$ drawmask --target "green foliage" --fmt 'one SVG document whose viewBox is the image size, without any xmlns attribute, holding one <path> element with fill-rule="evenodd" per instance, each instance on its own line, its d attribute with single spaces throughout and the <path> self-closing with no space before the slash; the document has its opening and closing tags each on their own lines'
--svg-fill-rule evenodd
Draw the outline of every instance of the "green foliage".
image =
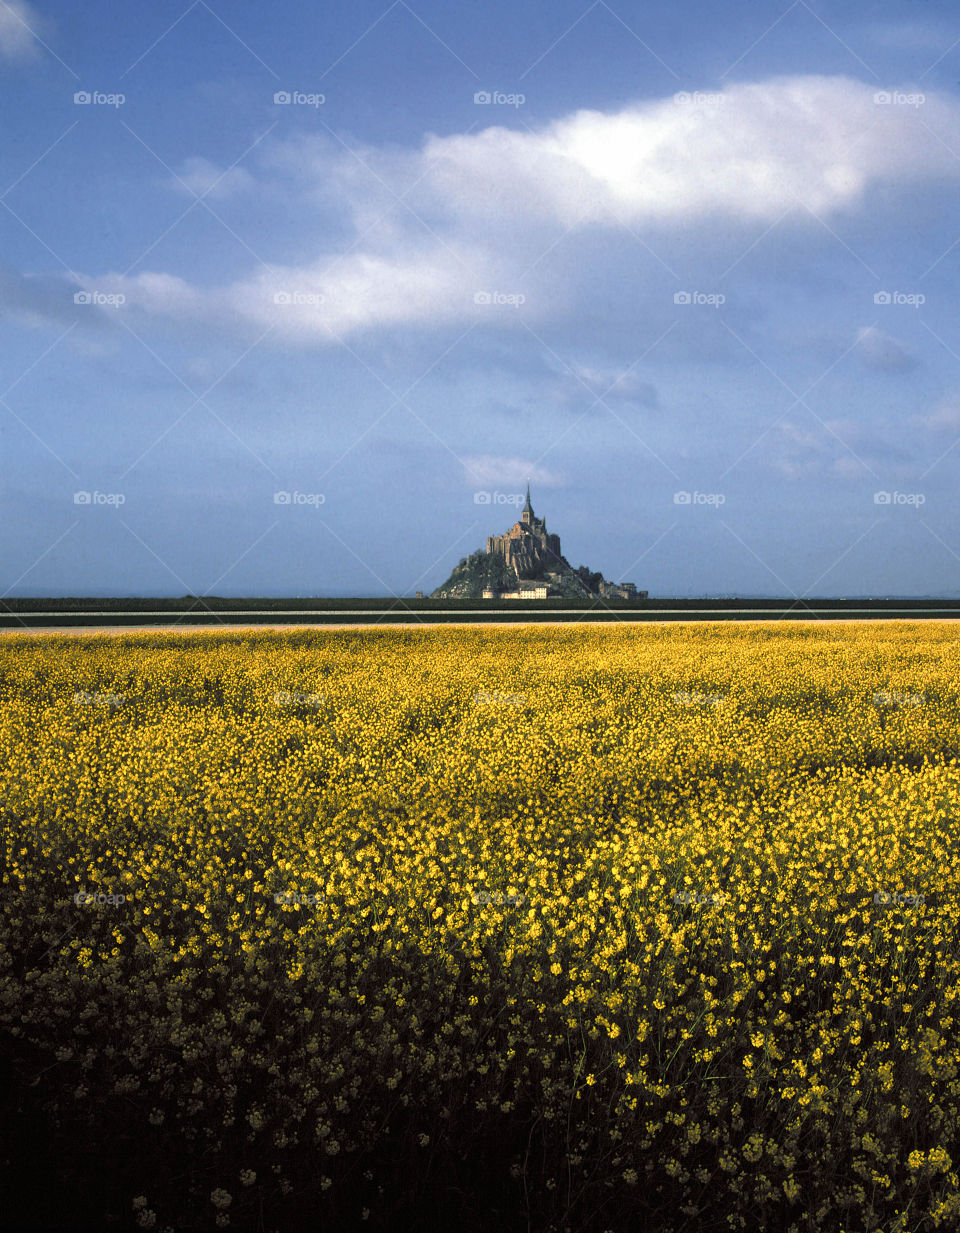
<svg viewBox="0 0 960 1233">
<path fill-rule="evenodd" d="M 481 598 L 484 588 L 502 591 L 516 588 L 518 581 L 516 575 L 500 554 L 487 554 L 480 550 L 461 560 L 448 579 L 432 593 L 432 598 L 438 598 L 444 593 L 449 597 L 466 597 Z M 585 600 L 598 593 L 603 576 L 601 572 L 591 572 L 583 565 L 575 572 L 562 556 L 550 569 L 544 568 L 523 576 L 523 582 L 545 582 L 553 593 L 567 599 Z M 560 574 L 559 582 L 549 576 L 551 572 Z"/>
<path fill-rule="evenodd" d="M 462 560 L 443 584 L 433 592 L 432 597 L 437 597 L 444 592 L 451 596 L 480 598 L 484 589 L 489 588 L 499 590 L 508 589 L 516 584 L 516 577 L 502 556 L 478 550 Z"/>
</svg>

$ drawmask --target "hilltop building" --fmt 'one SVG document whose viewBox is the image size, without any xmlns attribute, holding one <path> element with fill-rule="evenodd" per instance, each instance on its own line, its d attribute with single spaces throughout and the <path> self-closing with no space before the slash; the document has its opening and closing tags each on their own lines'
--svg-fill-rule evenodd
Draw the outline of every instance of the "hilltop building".
<svg viewBox="0 0 960 1233">
<path fill-rule="evenodd" d="M 478 552 L 462 560 L 446 584 L 433 593 L 434 597 L 470 597 L 499 600 L 557 597 L 631 599 L 646 598 L 646 592 L 638 592 L 633 583 L 617 584 L 604 580 L 602 574 L 593 574 L 583 566 L 574 571 L 562 554 L 559 535 L 548 531 L 545 518 L 537 517 L 533 509 L 528 481 L 525 502 L 519 519 L 506 533 L 487 537 L 486 552 Z"/>
<path fill-rule="evenodd" d="M 531 578 L 553 567 L 561 558 L 560 537 L 547 532 L 545 519 L 536 517 L 532 507 L 528 481 L 525 504 L 519 520 L 503 535 L 487 537 L 487 555 L 497 554 L 503 556 L 507 564 L 516 574 L 518 578 Z"/>
</svg>

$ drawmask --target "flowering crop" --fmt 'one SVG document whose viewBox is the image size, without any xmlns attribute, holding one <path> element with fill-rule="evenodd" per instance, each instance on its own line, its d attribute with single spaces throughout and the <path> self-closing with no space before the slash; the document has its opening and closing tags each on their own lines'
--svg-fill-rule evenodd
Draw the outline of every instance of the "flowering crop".
<svg viewBox="0 0 960 1233">
<path fill-rule="evenodd" d="M 564 1230 L 919 1230 L 960 1228 L 960 1076 L 955 1013 L 960 995 L 960 643 L 947 623 L 738 625 L 149 634 L 83 638 L 7 636 L 0 643 L 0 1038 L 9 1080 L 0 1168 L 22 1223 L 119 1222 L 122 1228 L 401 1228 L 429 1210 L 450 1228 L 463 1224 L 451 1194 L 510 1227 Z"/>
</svg>

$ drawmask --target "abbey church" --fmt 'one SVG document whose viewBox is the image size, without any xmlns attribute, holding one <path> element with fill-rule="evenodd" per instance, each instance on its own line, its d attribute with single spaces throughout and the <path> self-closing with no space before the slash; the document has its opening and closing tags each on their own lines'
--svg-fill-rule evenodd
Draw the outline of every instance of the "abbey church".
<svg viewBox="0 0 960 1233">
<path fill-rule="evenodd" d="M 601 574 L 593 574 L 583 566 L 574 571 L 562 554 L 559 535 L 548 532 L 545 519 L 536 516 L 532 506 L 528 481 L 525 502 L 519 520 L 503 534 L 487 537 L 485 553 L 478 552 L 462 560 L 447 582 L 433 593 L 434 597 L 470 597 L 492 599 L 546 598 L 550 597 L 634 599 L 646 597 L 647 592 L 638 592 L 633 583 L 617 584 L 606 582 Z"/>
<path fill-rule="evenodd" d="M 545 519 L 536 517 L 532 507 L 528 482 L 525 503 L 519 520 L 504 535 L 487 537 L 487 554 L 498 554 L 504 558 L 508 567 L 514 571 L 518 578 L 534 578 L 551 570 L 561 560 L 560 536 L 547 532 Z"/>
</svg>

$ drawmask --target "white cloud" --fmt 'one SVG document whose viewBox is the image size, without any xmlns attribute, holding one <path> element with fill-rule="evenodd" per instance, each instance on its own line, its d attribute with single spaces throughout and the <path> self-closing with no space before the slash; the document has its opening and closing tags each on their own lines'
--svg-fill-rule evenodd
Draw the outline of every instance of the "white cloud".
<svg viewBox="0 0 960 1233">
<path fill-rule="evenodd" d="M 711 103 L 646 102 L 613 114 L 582 110 L 535 132 L 491 128 L 477 134 L 428 139 L 423 152 L 426 164 L 438 163 L 429 180 L 462 216 L 541 215 L 571 226 L 581 220 L 614 222 L 611 214 L 631 223 L 703 218 L 718 214 L 769 222 L 800 201 L 819 214 L 856 208 L 871 184 L 898 178 L 911 179 L 949 169 L 950 154 L 929 138 L 924 141 L 913 108 L 875 104 L 876 88 L 847 78 L 802 76 L 732 86 Z M 925 105 L 924 123 L 931 127 L 949 123 L 957 109 L 930 98 Z"/>
<path fill-rule="evenodd" d="M 205 316 L 213 298 L 211 294 L 194 287 L 181 278 L 163 273 L 145 272 L 132 278 L 112 275 L 90 282 L 106 293 L 121 293 L 125 295 L 127 305 L 145 308 L 153 313 L 195 319 Z"/>
<path fill-rule="evenodd" d="M 877 327 L 862 327 L 858 332 L 857 356 L 866 367 L 888 372 L 902 371 L 915 367 L 918 362 L 916 356 L 907 346 L 896 339 L 880 331 Z"/>
<path fill-rule="evenodd" d="M 240 166 L 222 169 L 203 157 L 192 157 L 187 159 L 182 170 L 178 173 L 173 182 L 175 187 L 181 191 L 189 191 L 200 196 L 207 195 L 212 200 L 223 199 L 235 193 L 254 187 L 256 182 L 250 172 Z"/>
<path fill-rule="evenodd" d="M 756 224 L 776 220 L 800 200 L 822 216 L 865 207 L 873 185 L 908 185 L 928 177 L 958 178 L 960 162 L 927 131 L 949 130 L 960 118 L 956 103 L 928 96 L 920 126 L 915 108 L 875 104 L 875 87 L 846 78 L 806 76 L 732 86 L 714 103 L 645 102 L 612 114 L 583 110 L 535 131 L 497 128 L 451 137 L 428 137 L 419 150 L 359 150 L 370 171 L 326 142 L 298 147 L 298 191 L 316 215 L 323 184 L 335 209 L 352 216 L 358 246 L 312 258 L 300 265 L 263 268 L 217 289 L 202 289 L 162 273 L 91 281 L 102 289 L 123 292 L 131 306 L 193 322 L 209 318 L 249 330 L 272 328 L 281 341 L 322 345 L 357 331 L 393 326 L 432 326 L 478 322 L 507 327 L 566 309 L 567 288 L 547 264 L 535 261 L 557 241 L 556 225 L 571 227 L 581 219 L 619 229 L 621 219 L 638 228 L 678 221 L 707 229 L 719 216 Z M 266 146 L 257 153 L 264 177 L 251 186 L 249 170 L 236 168 L 224 182 L 223 191 L 258 188 L 265 198 L 276 188 L 268 169 L 279 160 L 290 171 L 288 150 Z M 904 366 L 909 353 L 893 340 L 867 331 L 861 342 L 861 359 L 876 366 Z M 199 157 L 187 163 L 185 175 L 198 191 L 216 180 L 218 170 Z M 478 290 L 527 296 L 523 306 L 474 304 Z M 359 223 L 381 206 L 394 213 L 367 233 Z M 392 194 L 406 194 L 401 208 Z"/>
<path fill-rule="evenodd" d="M 650 383 L 642 380 L 635 371 L 619 371 L 612 369 L 599 369 L 586 366 L 577 366 L 574 370 L 575 376 L 580 379 L 575 384 L 582 393 L 584 385 L 595 395 L 605 402 L 616 401 L 636 402 L 649 406 L 655 406 L 657 402 L 657 389 Z"/>
<path fill-rule="evenodd" d="M 960 431 L 960 396 L 955 395 L 944 398 L 930 414 L 921 418 L 920 422 L 925 427 L 934 431 L 945 431 L 956 432 Z"/>
<path fill-rule="evenodd" d="M 280 268 L 264 272 L 233 289 L 238 312 L 265 327 L 272 324 L 287 334 L 335 336 L 366 328 L 465 319 L 475 311 L 473 299 L 478 282 L 472 267 L 484 264 L 484 254 L 433 246 L 425 250 L 385 255 L 366 252 L 355 253 L 340 261 L 324 261 L 308 268 Z M 287 302 L 277 303 L 277 297 L 290 297 Z"/>
<path fill-rule="evenodd" d="M 476 293 L 511 285 L 507 264 L 499 257 L 453 240 L 386 254 L 359 251 L 339 259 L 333 256 L 304 267 L 271 266 L 226 287 L 205 291 L 171 275 L 146 273 L 132 277 L 110 275 L 88 280 L 102 291 L 125 294 L 127 308 L 197 322 L 207 319 L 261 332 L 270 328 L 290 342 L 330 342 L 359 330 L 405 325 L 481 322 L 495 325 L 514 326 L 518 313 L 536 314 L 536 304 L 477 304 Z"/>
<path fill-rule="evenodd" d="M 467 479 L 496 488 L 504 488 L 508 486 L 519 486 L 522 490 L 529 479 L 532 486 L 559 487 L 565 482 L 562 476 L 534 462 L 518 458 L 487 455 L 464 457 Z"/>
<path fill-rule="evenodd" d="M 871 474 L 870 469 L 865 462 L 848 455 L 834 460 L 829 471 L 839 479 L 862 480 Z"/>
<path fill-rule="evenodd" d="M 40 20 L 38 15 L 25 0 L 5 0 L 0 6 L 0 55 L 9 60 L 24 59 L 36 54 L 38 45 L 33 32 L 40 28 Z"/>
<path fill-rule="evenodd" d="M 824 435 L 816 430 L 803 430 L 789 420 L 779 423 L 779 430 L 782 436 L 794 446 L 799 447 L 797 452 L 810 451 L 820 453 L 824 452 L 827 447 L 824 440 Z"/>
</svg>

